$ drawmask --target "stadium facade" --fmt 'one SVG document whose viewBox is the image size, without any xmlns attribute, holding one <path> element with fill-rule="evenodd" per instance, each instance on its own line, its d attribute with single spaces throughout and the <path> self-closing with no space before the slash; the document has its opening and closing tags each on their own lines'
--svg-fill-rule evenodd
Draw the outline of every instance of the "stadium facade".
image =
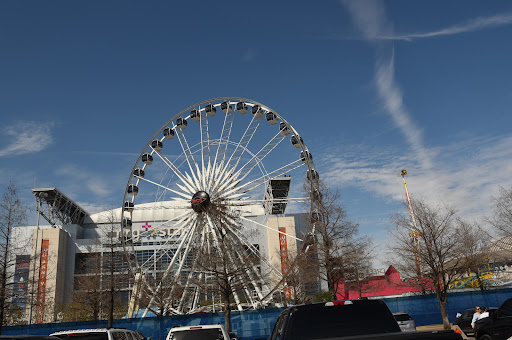
<svg viewBox="0 0 512 340">
<path fill-rule="evenodd" d="M 162 225 L 162 221 L 172 221 L 174 213 L 177 217 L 181 211 L 172 208 L 172 204 L 164 202 L 142 204 L 135 207 L 137 213 L 132 214 L 131 229 L 120 230 L 121 208 L 90 214 L 56 188 L 39 188 L 33 190 L 38 206 L 38 226 L 17 227 L 13 234 L 17 245 L 21 245 L 21 249 L 14 254 L 16 261 L 14 277 L 17 296 L 15 302 L 26 310 L 27 316 L 31 323 L 55 322 L 57 308 L 70 302 L 78 282 L 91 274 L 91 265 L 94 255 L 109 254 L 113 240 L 117 240 L 129 236 L 133 241 L 132 255 L 139 261 L 147 260 L 163 247 L 168 247 L 170 251 L 177 246 L 179 239 L 173 232 L 173 226 L 168 224 Z M 284 208 L 280 209 L 255 205 L 244 207 L 242 225 L 243 232 L 252 245 L 256 247 L 268 265 L 284 270 L 289 260 L 301 247 L 300 237 L 306 232 L 306 214 L 284 214 Z M 132 279 L 123 282 L 120 295 L 124 301 L 128 301 L 133 285 Z M 269 291 L 269 287 L 279 285 L 282 276 L 273 273 L 264 291 Z M 123 256 L 119 256 L 116 271 L 127 271 L 128 265 L 124 260 Z M 116 252 L 126 254 L 125 248 L 116 247 Z M 40 225 L 39 215 L 43 218 L 47 225 Z M 171 260 L 167 257 L 163 262 Z"/>
</svg>

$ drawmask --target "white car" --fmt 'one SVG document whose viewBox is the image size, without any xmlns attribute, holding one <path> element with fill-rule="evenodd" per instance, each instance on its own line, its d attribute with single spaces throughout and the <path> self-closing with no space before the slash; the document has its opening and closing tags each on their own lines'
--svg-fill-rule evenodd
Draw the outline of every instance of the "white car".
<svg viewBox="0 0 512 340">
<path fill-rule="evenodd" d="M 393 314 L 399 326 L 402 331 L 416 331 L 416 326 L 415 322 L 409 314 L 405 312 L 398 312 Z"/>
<path fill-rule="evenodd" d="M 138 332 L 122 328 L 100 328 L 96 329 L 81 329 L 60 331 L 50 334 L 51 336 L 55 336 L 63 340 L 144 340 L 144 338 L 140 332 Z"/>
<path fill-rule="evenodd" d="M 230 337 L 228 333 L 225 329 L 223 325 L 199 325 L 195 326 L 176 327 L 171 329 L 168 334 L 166 340 L 229 340 L 236 339 L 236 336 L 230 339 Z"/>
</svg>

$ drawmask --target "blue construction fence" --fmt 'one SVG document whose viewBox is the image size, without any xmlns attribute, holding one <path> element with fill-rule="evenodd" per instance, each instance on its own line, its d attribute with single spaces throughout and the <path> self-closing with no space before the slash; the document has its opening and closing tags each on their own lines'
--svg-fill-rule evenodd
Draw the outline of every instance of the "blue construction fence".
<svg viewBox="0 0 512 340">
<path fill-rule="evenodd" d="M 457 292 L 451 292 L 448 297 L 447 312 L 450 322 L 454 322 L 457 313 L 461 313 L 468 309 L 476 306 L 499 307 L 504 301 L 512 296 L 512 288 L 494 288 L 496 289 L 463 291 Z M 406 311 L 413 318 L 418 326 L 443 323 L 436 295 L 432 294 L 382 299 L 388 306 L 392 312 Z"/>
<path fill-rule="evenodd" d="M 177 326 L 201 325 L 210 324 L 224 324 L 224 317 L 222 313 L 206 313 L 200 314 L 174 316 L 122 319 L 114 320 L 114 327 L 121 327 L 142 332 L 146 337 L 150 337 L 154 340 L 165 340 L 170 329 Z M 251 310 L 231 313 L 231 327 L 240 339 L 247 340 L 268 337 L 278 316 L 284 308 L 270 308 L 272 309 Z M 392 312 L 404 311 L 410 314 L 418 326 L 443 323 L 435 294 L 422 295 L 381 299 L 388 305 Z M 461 313 L 466 309 L 478 306 L 498 307 L 508 298 L 512 297 L 512 288 L 502 288 L 482 291 L 475 291 L 453 292 L 449 294 L 447 310 L 450 322 L 454 321 L 457 313 Z M 104 328 L 108 325 L 106 320 L 66 323 L 57 323 L 3 327 L 2 335 L 16 334 L 30 334 L 47 335 L 59 330 L 95 328 Z"/>
</svg>

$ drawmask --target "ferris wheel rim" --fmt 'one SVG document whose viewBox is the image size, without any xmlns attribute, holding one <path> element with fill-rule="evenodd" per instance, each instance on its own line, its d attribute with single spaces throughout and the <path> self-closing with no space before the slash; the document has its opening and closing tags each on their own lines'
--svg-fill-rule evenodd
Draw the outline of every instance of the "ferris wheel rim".
<svg viewBox="0 0 512 340">
<path fill-rule="evenodd" d="M 141 152 L 132 169 L 124 194 L 123 201 L 123 205 L 128 201 L 127 197 L 129 197 L 128 188 L 133 179 L 135 178 L 137 185 L 141 179 L 133 175 L 144 154 L 147 153 L 148 149 L 151 149 L 151 155 L 157 153 L 151 146 L 152 141 L 159 139 L 158 137 L 166 127 L 172 126 L 172 129 L 179 129 L 174 123 L 174 121 L 183 116 L 188 112 L 196 108 L 200 108 L 200 111 L 203 111 L 205 105 L 213 103 L 215 107 L 219 107 L 223 101 L 227 101 L 229 105 L 231 105 L 243 102 L 252 107 L 258 105 L 268 112 L 274 113 L 280 121 L 284 122 L 294 136 L 300 136 L 295 128 L 284 119 L 280 114 L 273 110 L 268 106 L 250 99 L 235 97 L 218 97 L 200 102 L 186 108 L 175 115 L 164 124 L 150 139 Z M 308 171 L 315 170 L 313 160 L 304 163 L 308 170 Z M 299 143 L 300 149 L 304 152 L 309 151 L 305 144 L 300 138 Z M 121 212 L 121 223 L 123 223 L 125 215 L 125 211 L 122 207 Z M 132 270 L 142 268 L 140 267 L 135 255 L 135 265 Z M 135 244 L 133 241 L 130 247 L 131 251 L 135 252 Z M 244 151 L 254 156 L 254 153 L 244 147 Z M 203 152 L 204 147 L 198 150 L 194 152 Z M 142 169 L 146 169 L 147 164 L 143 164 Z M 135 200 L 135 196 L 132 196 L 132 204 Z M 268 177 L 268 172 L 264 170 L 266 176 Z M 217 142 L 222 143 L 220 137 Z M 182 154 L 185 152 L 182 145 Z M 190 120 L 190 116 L 184 118 Z M 231 143 L 237 143 L 232 141 L 227 141 Z M 196 145 L 202 144 L 199 141 Z M 193 177 L 194 175 L 193 171 L 191 171 Z M 172 220 L 166 221 L 171 223 Z M 182 202 L 186 202 L 185 198 Z M 123 224 L 121 229 L 124 229 Z"/>
</svg>

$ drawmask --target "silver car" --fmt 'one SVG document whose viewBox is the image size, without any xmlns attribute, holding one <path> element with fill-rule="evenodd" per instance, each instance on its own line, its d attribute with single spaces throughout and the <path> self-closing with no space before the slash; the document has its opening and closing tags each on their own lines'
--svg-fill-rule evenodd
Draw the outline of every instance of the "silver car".
<svg viewBox="0 0 512 340">
<path fill-rule="evenodd" d="M 416 326 L 415 322 L 409 314 L 405 312 L 398 312 L 393 314 L 399 326 L 402 331 L 416 331 Z"/>
</svg>

